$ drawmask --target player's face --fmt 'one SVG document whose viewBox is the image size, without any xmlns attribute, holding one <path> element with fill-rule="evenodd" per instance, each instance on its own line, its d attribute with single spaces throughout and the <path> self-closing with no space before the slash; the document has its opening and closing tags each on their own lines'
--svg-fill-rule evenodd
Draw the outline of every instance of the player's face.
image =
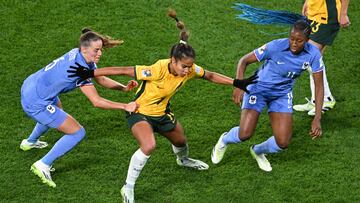
<svg viewBox="0 0 360 203">
<path fill-rule="evenodd" d="M 173 73 L 174 71 L 175 75 L 178 75 L 182 77 L 183 77 L 190 73 L 191 68 L 194 62 L 194 59 L 189 57 L 184 57 L 180 60 L 176 61 L 174 57 L 172 57 L 171 60 L 173 62 L 171 62 L 173 70 Z"/>
<path fill-rule="evenodd" d="M 292 30 L 289 37 L 290 51 L 294 54 L 299 54 L 304 48 L 305 44 L 308 40 L 308 38 L 301 32 L 296 31 Z"/>
<path fill-rule="evenodd" d="M 94 41 L 90 42 L 90 46 L 88 47 L 82 47 L 82 51 L 81 51 L 87 63 L 94 62 L 94 63 L 98 63 L 102 54 L 102 41 L 100 40 L 96 40 L 98 41 Z"/>
</svg>

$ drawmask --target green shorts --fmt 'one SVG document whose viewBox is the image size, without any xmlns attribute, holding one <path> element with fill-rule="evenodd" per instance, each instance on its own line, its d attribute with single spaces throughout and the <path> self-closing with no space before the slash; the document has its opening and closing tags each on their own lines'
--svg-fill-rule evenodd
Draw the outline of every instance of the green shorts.
<svg viewBox="0 0 360 203">
<path fill-rule="evenodd" d="M 128 124 L 130 128 L 131 129 L 134 124 L 141 121 L 145 121 L 149 123 L 155 132 L 161 133 L 166 132 L 172 131 L 175 127 L 177 123 L 177 121 L 175 117 L 172 113 L 168 113 L 162 116 L 149 116 L 138 113 L 126 113 L 126 117 Z"/>
<path fill-rule="evenodd" d="M 322 24 L 315 21 L 310 21 L 311 25 L 312 31 L 310 35 L 310 39 L 320 44 L 325 45 L 331 45 L 335 39 L 336 36 L 340 28 L 339 24 Z"/>
</svg>

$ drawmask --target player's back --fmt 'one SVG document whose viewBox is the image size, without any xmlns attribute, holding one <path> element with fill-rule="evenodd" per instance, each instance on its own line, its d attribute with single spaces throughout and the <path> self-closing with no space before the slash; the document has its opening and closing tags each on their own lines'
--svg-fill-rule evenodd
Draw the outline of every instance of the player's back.
<svg viewBox="0 0 360 203">
<path fill-rule="evenodd" d="M 26 101 L 31 101 L 31 103 L 37 102 L 42 103 L 46 103 L 52 100 L 57 96 L 62 93 L 70 91 L 74 89 L 78 86 L 77 82 L 78 78 L 74 77 L 70 78 L 68 76 L 67 70 L 71 70 L 68 68 L 71 66 L 75 66 L 75 62 L 77 62 L 83 66 L 88 67 L 88 66 L 77 48 L 75 48 L 61 57 L 55 60 L 50 64 L 31 75 L 25 80 L 22 89 L 22 98 Z M 94 68 L 96 66 L 92 65 L 93 66 L 89 68 Z"/>
</svg>

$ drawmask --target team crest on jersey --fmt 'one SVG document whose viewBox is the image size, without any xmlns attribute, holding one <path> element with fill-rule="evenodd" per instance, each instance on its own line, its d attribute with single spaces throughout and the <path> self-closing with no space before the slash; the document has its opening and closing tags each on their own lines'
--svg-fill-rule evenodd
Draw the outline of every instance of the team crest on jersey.
<svg viewBox="0 0 360 203">
<path fill-rule="evenodd" d="M 142 76 L 145 77 L 151 77 L 152 76 L 151 71 L 152 70 L 147 69 L 146 70 L 142 70 Z"/>
<path fill-rule="evenodd" d="M 48 105 L 46 108 L 46 110 L 50 112 L 52 115 L 54 113 L 56 109 L 51 105 Z"/>
<path fill-rule="evenodd" d="M 264 45 L 259 48 L 258 47 L 258 52 L 260 55 L 263 54 L 266 49 L 266 44 L 264 44 Z"/>
<path fill-rule="evenodd" d="M 310 63 L 308 62 L 304 62 L 302 66 L 302 70 L 306 70 L 311 68 L 310 65 Z"/>
<path fill-rule="evenodd" d="M 249 101 L 250 104 L 256 104 L 257 97 L 255 95 L 251 95 L 253 96 L 250 96 Z"/>
</svg>

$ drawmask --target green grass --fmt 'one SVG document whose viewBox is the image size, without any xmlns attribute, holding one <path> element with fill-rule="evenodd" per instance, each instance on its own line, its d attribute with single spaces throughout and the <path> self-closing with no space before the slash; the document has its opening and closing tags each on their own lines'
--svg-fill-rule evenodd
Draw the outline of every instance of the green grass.
<svg viewBox="0 0 360 203">
<path fill-rule="evenodd" d="M 31 164 L 47 153 L 48 149 L 25 152 L 19 150 L 20 141 L 29 135 L 35 123 L 23 113 L 20 103 L 20 87 L 26 77 L 76 46 L 82 28 L 88 26 L 102 33 L 126 40 L 123 46 L 105 51 L 98 67 L 118 65 L 152 64 L 158 59 L 168 57 L 170 47 L 177 41 L 178 32 L 172 20 L 166 16 L 167 7 L 176 8 L 180 19 L 185 22 L 191 33 L 190 43 L 197 51 L 197 63 L 207 69 L 234 77 L 236 63 L 241 56 L 273 39 L 286 36 L 272 36 L 261 34 L 260 30 L 270 33 L 287 32 L 287 27 L 258 26 L 234 19 L 236 12 L 230 7 L 236 2 L 227 0 L 201 1 L 190 0 L 186 1 L 129 1 L 125 0 L 89 1 L 70 0 L 66 1 L 14 1 L 2 1 L 0 9 L 0 72 L 2 83 L 0 88 L 1 112 L 0 139 L 1 143 L 0 168 L 0 202 L 121 202 L 120 189 L 125 180 L 130 157 L 138 147 L 127 126 L 123 112 L 95 109 L 79 90 L 61 96 L 65 110 L 79 121 L 87 130 L 87 137 L 83 142 L 55 163 L 56 172 L 52 176 L 58 187 L 54 189 L 42 184 L 38 178 L 29 171 Z M 192 157 L 199 158 L 210 164 L 209 170 L 204 172 L 185 169 L 177 166 L 169 141 L 157 135 L 157 147 L 138 180 L 136 190 L 136 202 L 172 202 L 176 203 L 191 202 L 359 202 L 360 179 L 358 171 L 360 164 L 359 151 L 360 101 L 359 70 L 360 64 L 356 58 L 360 51 L 358 42 L 360 5 L 359 1 L 351 1 L 349 9 L 351 27 L 340 32 L 333 46 L 327 48 L 324 58 L 332 91 L 337 100 L 336 108 L 324 115 L 322 125 L 324 132 L 323 138 L 312 141 L 309 134 L 311 119 L 304 113 L 294 113 L 294 129 L 292 142 L 286 152 L 268 156 L 274 170 L 270 173 L 260 171 L 248 151 L 249 147 L 268 138 L 272 134 L 268 117 L 265 112 L 259 120 L 256 135 L 246 143 L 230 146 L 221 164 L 214 166 L 210 159 L 211 150 L 221 133 L 238 124 L 240 110 L 231 101 L 232 88 L 208 83 L 203 80 L 190 81 L 172 100 L 172 109 L 185 129 Z M 241 2 L 270 9 L 300 12 L 303 1 L 274 0 L 268 1 L 246 1 Z M 304 97 L 309 96 L 308 74 L 304 73 L 294 88 L 294 103 L 304 102 Z M 118 101 L 129 102 L 134 94 L 108 90 L 98 87 L 98 91 L 103 97 Z M 52 129 L 42 138 L 52 146 L 63 135 Z M 127 82 L 128 77 L 113 77 L 122 82 Z M 251 65 L 247 73 L 252 72 L 258 65 Z"/>
</svg>

